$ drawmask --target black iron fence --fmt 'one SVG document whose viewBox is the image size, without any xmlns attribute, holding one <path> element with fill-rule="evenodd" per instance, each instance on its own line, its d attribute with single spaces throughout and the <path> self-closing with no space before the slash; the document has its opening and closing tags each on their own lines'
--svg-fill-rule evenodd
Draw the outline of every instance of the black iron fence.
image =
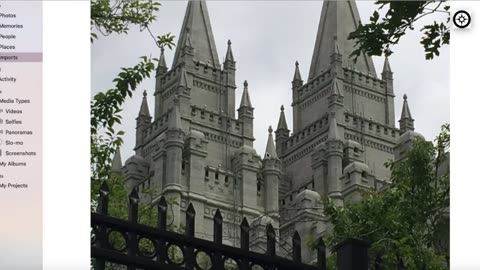
<svg viewBox="0 0 480 270">
<path fill-rule="evenodd" d="M 250 269 L 279 270 L 326 270 L 326 252 L 325 245 L 321 238 L 317 240 L 317 265 L 302 264 L 301 251 L 301 240 L 299 235 L 296 231 L 292 239 L 292 260 L 280 257 L 276 254 L 276 232 L 271 224 L 266 225 L 266 252 L 262 254 L 249 250 L 250 242 L 250 227 L 246 217 L 242 221 L 240 227 L 240 248 L 234 247 L 222 244 L 223 220 L 221 212 L 217 210 L 213 219 L 213 242 L 194 237 L 195 231 L 195 209 L 190 203 L 186 211 L 185 233 L 181 234 L 167 230 L 167 203 L 165 198 L 161 198 L 157 207 L 158 211 L 157 226 L 153 227 L 138 223 L 139 213 L 139 197 L 135 188 L 129 196 L 128 221 L 108 216 L 109 189 L 105 181 L 100 189 L 97 213 L 91 213 L 92 238 L 91 253 L 94 269 L 98 270 L 113 269 L 159 269 L 172 270 L 195 269 L 231 270 L 235 269 L 244 270 Z M 352 239 L 344 242 L 337 247 L 337 269 L 342 270 L 368 270 L 368 247 L 364 242 Z M 117 267 L 108 267 L 115 264 Z"/>
</svg>

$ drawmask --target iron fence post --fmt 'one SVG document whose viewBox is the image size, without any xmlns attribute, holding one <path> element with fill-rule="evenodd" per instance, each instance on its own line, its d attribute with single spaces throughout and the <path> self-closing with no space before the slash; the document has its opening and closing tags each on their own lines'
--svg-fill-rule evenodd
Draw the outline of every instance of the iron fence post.
<svg viewBox="0 0 480 270">
<path fill-rule="evenodd" d="M 338 270 L 368 270 L 368 263 L 369 265 L 368 256 L 368 243 L 364 241 L 356 239 L 347 239 L 335 247 L 337 254 L 337 264 Z"/>
<path fill-rule="evenodd" d="M 134 224 L 138 223 L 138 209 L 139 199 L 138 192 L 136 188 L 134 188 L 130 194 L 129 196 L 128 215 L 128 220 Z M 128 240 L 128 250 L 127 252 L 129 256 L 137 256 L 138 250 L 138 243 L 137 234 L 133 232 L 131 232 L 127 235 L 129 235 Z M 129 270 L 136 270 L 136 269 L 135 265 L 128 265 L 127 268 Z"/>
<path fill-rule="evenodd" d="M 99 194 L 99 201 L 97 207 L 97 213 L 103 215 L 108 215 L 108 211 L 109 189 L 107 182 L 104 180 L 100 187 Z M 96 246 L 100 248 L 107 248 L 107 241 L 106 226 L 99 226 L 96 232 L 95 236 L 97 241 Z M 105 270 L 105 260 L 96 257 L 95 262 L 95 270 Z"/>
</svg>

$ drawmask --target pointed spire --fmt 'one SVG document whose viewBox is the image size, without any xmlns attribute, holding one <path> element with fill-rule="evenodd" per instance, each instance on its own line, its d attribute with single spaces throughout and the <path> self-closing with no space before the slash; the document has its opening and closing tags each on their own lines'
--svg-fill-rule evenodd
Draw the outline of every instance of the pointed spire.
<svg viewBox="0 0 480 270">
<path fill-rule="evenodd" d="M 187 76 L 185 68 L 182 68 L 181 75 L 180 79 L 179 86 L 186 88 L 190 87 L 189 86 L 187 78 Z"/>
<path fill-rule="evenodd" d="M 385 57 L 384 66 L 383 65 L 383 70 L 382 74 L 391 73 L 392 73 L 391 66 L 390 68 L 389 58 L 387 57 Z"/>
<path fill-rule="evenodd" d="M 414 131 L 414 120 L 411 114 L 408 103 L 406 94 L 404 94 L 403 99 L 404 99 L 403 104 L 401 115 L 401 117 L 399 121 L 400 125 L 400 133 L 402 134 L 410 130 L 410 131 Z"/>
<path fill-rule="evenodd" d="M 272 134 L 273 130 L 271 126 L 269 126 L 268 132 L 269 132 L 267 144 L 265 154 L 264 159 L 270 158 L 274 159 L 278 159 L 278 157 L 275 146 L 274 141 Z"/>
<path fill-rule="evenodd" d="M 135 188 L 137 187 L 133 188 L 129 195 L 130 203 L 137 204 L 139 201 L 139 197 L 137 188 Z"/>
<path fill-rule="evenodd" d="M 181 31 L 179 36 L 178 43 L 183 45 L 177 47 L 172 67 L 173 67 L 182 62 L 182 52 L 185 46 L 196 49 L 194 51 L 194 58 L 199 61 L 212 64 L 216 67 L 220 66 L 217 52 L 211 26 L 206 3 L 204 0 L 189 0 L 188 3 Z"/>
<path fill-rule="evenodd" d="M 228 45 L 225 61 L 225 63 L 230 62 L 235 62 L 233 55 L 233 53 L 231 47 L 231 42 L 232 41 L 228 40 Z"/>
<path fill-rule="evenodd" d="M 160 50 L 160 58 L 158 62 L 158 66 L 161 67 L 168 68 L 167 65 L 166 61 L 165 60 L 165 48 L 162 47 Z"/>
<path fill-rule="evenodd" d="M 147 92 L 145 89 L 143 93 L 143 98 L 141 106 L 138 117 L 151 117 L 150 114 L 148 106 L 147 97 Z"/>
<path fill-rule="evenodd" d="M 123 165 L 122 164 L 120 149 L 121 148 L 117 146 L 117 147 L 116 151 L 112 160 L 112 164 L 111 168 L 112 172 L 120 172 L 122 168 Z"/>
<path fill-rule="evenodd" d="M 279 121 L 277 126 L 277 130 L 288 130 L 287 122 L 286 122 L 284 110 L 284 106 L 282 104 L 280 109 L 281 111 Z"/>
<path fill-rule="evenodd" d="M 168 129 L 182 129 L 181 118 L 181 116 L 179 107 L 180 107 L 178 96 L 175 96 L 174 101 L 174 106 L 171 113 L 168 117 Z"/>
<path fill-rule="evenodd" d="M 293 81 L 296 82 L 294 81 L 299 81 L 303 82 L 301 76 L 299 68 L 299 63 L 297 60 L 295 63 L 295 71 Z"/>
<path fill-rule="evenodd" d="M 165 50 L 162 46 L 162 48 L 160 48 L 160 59 L 158 59 L 157 73 L 163 73 L 167 71 L 168 70 L 167 63 L 165 60 Z"/>
<path fill-rule="evenodd" d="M 356 30 L 360 22 L 360 18 L 357 6 L 354 0 L 346 0 L 344 1 L 324 1 L 313 54 L 311 64 L 309 75 L 309 81 L 330 68 L 331 63 L 328 61 L 333 53 L 337 53 L 341 54 L 345 57 L 349 57 L 355 49 L 355 40 L 348 40 L 348 34 Z M 370 73 L 376 77 L 376 71 L 371 57 L 367 55 L 362 55 L 357 59 L 356 68 L 366 74 Z"/>
<path fill-rule="evenodd" d="M 402 111 L 401 115 L 401 119 L 413 119 L 411 115 L 411 113 L 408 104 L 408 98 L 406 94 L 404 94 L 403 99 L 404 100 L 403 103 Z"/>
<path fill-rule="evenodd" d="M 328 135 L 328 140 L 342 140 L 338 131 L 336 118 L 336 114 L 335 112 L 331 112 L 330 115 L 330 119 Z"/>
<path fill-rule="evenodd" d="M 249 96 L 248 87 L 248 83 L 245 79 L 244 84 L 244 89 L 241 100 L 240 107 L 240 108 L 245 107 L 252 107 L 251 101 Z"/>
</svg>

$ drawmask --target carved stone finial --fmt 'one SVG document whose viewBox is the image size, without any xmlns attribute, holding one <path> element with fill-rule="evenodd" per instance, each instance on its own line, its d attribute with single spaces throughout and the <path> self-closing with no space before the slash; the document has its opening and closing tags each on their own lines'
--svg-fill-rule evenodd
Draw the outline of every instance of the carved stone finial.
<svg viewBox="0 0 480 270">
<path fill-rule="evenodd" d="M 268 130 L 269 134 L 272 134 L 273 130 L 271 125 L 270 125 Z"/>
</svg>

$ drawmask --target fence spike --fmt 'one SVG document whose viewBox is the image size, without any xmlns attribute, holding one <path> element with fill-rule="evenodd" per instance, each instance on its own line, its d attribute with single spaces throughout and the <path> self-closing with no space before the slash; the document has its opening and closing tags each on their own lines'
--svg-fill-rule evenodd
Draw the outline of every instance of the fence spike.
<svg viewBox="0 0 480 270">
<path fill-rule="evenodd" d="M 167 227 L 167 215 L 168 205 L 166 200 L 164 196 L 161 196 L 157 206 L 157 225 L 158 229 L 162 231 L 166 231 Z M 168 255 L 167 252 L 166 248 L 165 241 L 160 240 L 158 241 L 157 242 L 157 261 L 163 264 L 164 264 Z"/>
<path fill-rule="evenodd" d="M 218 245 L 222 245 L 223 225 L 223 218 L 219 209 L 217 209 L 214 215 L 213 219 L 214 223 L 213 230 L 213 242 Z M 222 269 L 223 267 L 222 258 L 221 253 L 217 252 L 214 252 L 211 257 L 212 261 L 212 269 Z"/>
<path fill-rule="evenodd" d="M 131 192 L 129 196 L 128 215 L 128 220 L 133 223 L 138 223 L 138 214 L 139 198 L 137 189 L 135 186 Z M 135 256 L 137 253 L 138 241 L 136 232 L 132 232 L 128 234 L 128 238 L 127 245 L 128 246 L 127 253 L 130 256 Z M 135 265 L 131 264 L 127 265 L 127 270 L 134 270 L 136 269 Z"/>
<path fill-rule="evenodd" d="M 326 251 L 325 244 L 322 238 L 320 236 L 317 241 L 317 263 L 320 270 L 326 270 Z"/>
<path fill-rule="evenodd" d="M 273 227 L 271 223 L 270 223 L 266 225 L 267 243 L 267 249 L 266 254 L 271 256 L 275 256 L 276 237 L 274 228 Z"/>
<path fill-rule="evenodd" d="M 108 213 L 108 206 L 109 188 L 107 182 L 108 181 L 103 181 L 100 187 L 99 192 L 99 202 L 97 206 L 97 213 L 104 215 L 107 215 Z"/>
<path fill-rule="evenodd" d="M 104 180 L 101 185 L 100 188 L 100 195 L 108 195 L 109 191 L 109 187 L 107 181 Z"/>
<path fill-rule="evenodd" d="M 324 242 L 321 236 L 320 238 L 319 236 L 318 240 L 318 244 L 317 242 L 318 246 L 325 248 L 326 247 Z"/>
<path fill-rule="evenodd" d="M 214 243 L 218 244 L 222 244 L 222 237 L 223 231 L 222 227 L 223 223 L 223 218 L 219 209 L 217 209 L 214 216 Z"/>
<path fill-rule="evenodd" d="M 296 230 L 292 238 L 292 242 L 293 254 L 292 253 L 293 261 L 296 262 L 301 262 L 301 239 L 299 234 Z"/>
<path fill-rule="evenodd" d="M 249 237 L 250 227 L 248 222 L 246 218 L 244 217 L 241 223 L 240 228 L 241 231 L 240 242 L 241 249 L 249 251 Z"/>
<path fill-rule="evenodd" d="M 160 230 L 166 230 L 167 218 L 167 212 L 168 206 L 166 200 L 164 196 L 162 196 L 159 201 L 157 207 L 158 216 L 157 225 Z"/>
<path fill-rule="evenodd" d="M 195 217 L 196 213 L 194 207 L 192 203 L 189 203 L 189 204 L 186 211 L 186 217 L 185 236 L 188 238 L 194 238 L 195 232 Z M 194 269 L 195 260 L 194 249 L 193 247 L 187 247 L 184 254 L 185 258 L 185 269 Z"/>
<path fill-rule="evenodd" d="M 107 182 L 103 181 L 100 187 L 99 192 L 99 199 L 96 211 L 99 214 L 107 216 L 108 214 L 108 202 L 109 188 Z M 105 248 L 107 245 L 107 241 L 106 226 L 99 226 L 98 230 L 96 234 L 97 240 L 97 244 L 99 248 Z M 95 269 L 101 270 L 105 270 L 105 260 L 100 258 L 96 258 L 95 263 Z"/>
<path fill-rule="evenodd" d="M 186 211 L 186 220 L 185 235 L 188 237 L 194 237 L 195 231 L 195 217 L 196 213 L 192 203 L 190 203 Z"/>
<path fill-rule="evenodd" d="M 135 188 L 137 187 L 133 188 L 129 196 L 130 200 L 135 203 L 138 203 L 139 197 L 137 188 Z"/>
<path fill-rule="evenodd" d="M 137 188 L 133 188 L 129 196 L 129 204 L 128 209 L 129 207 L 129 213 L 128 217 L 129 221 L 136 223 L 138 222 L 138 210 L 139 198 Z"/>
</svg>

